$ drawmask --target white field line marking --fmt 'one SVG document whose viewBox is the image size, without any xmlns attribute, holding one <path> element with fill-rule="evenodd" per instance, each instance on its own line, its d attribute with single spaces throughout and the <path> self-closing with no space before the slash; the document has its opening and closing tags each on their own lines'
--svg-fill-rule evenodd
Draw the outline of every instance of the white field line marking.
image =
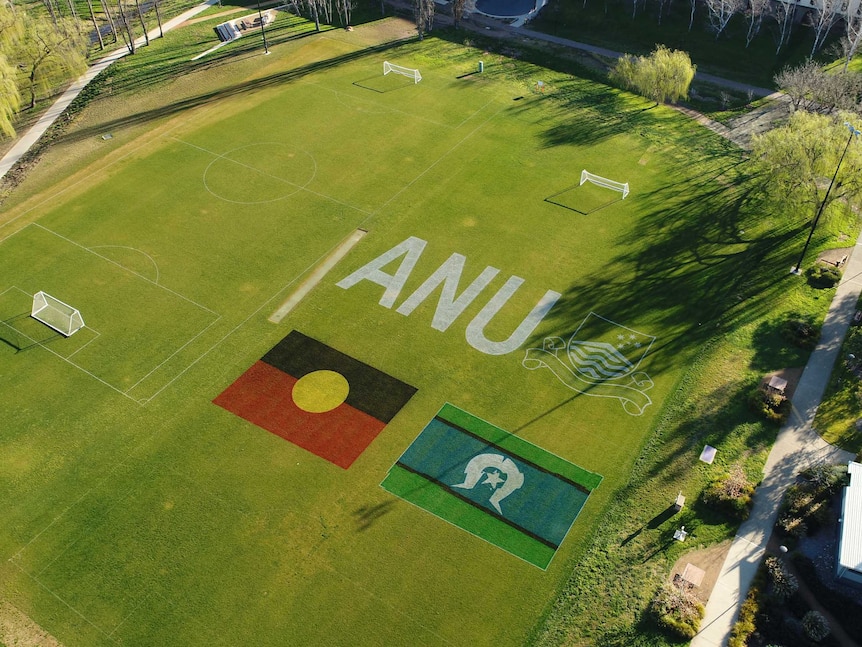
<svg viewBox="0 0 862 647">
<path fill-rule="evenodd" d="M 47 196 L 42 200 L 13 218 L 0 224 L 0 229 L 9 225 L 31 212 L 39 208 L 58 197 L 80 185 L 86 184 L 96 178 L 100 178 L 104 177 L 105 171 L 137 153 L 141 149 L 154 143 L 155 139 L 148 139 L 133 148 L 115 160 L 101 167 L 86 175 L 79 180 L 64 188 Z M 188 120 L 185 120 L 176 124 L 161 135 L 155 135 L 159 139 L 167 136 L 171 132 L 185 125 Z M 4 242 L 5 238 L 1 238 L 0 242 Z"/>
<path fill-rule="evenodd" d="M 220 154 L 195 144 L 172 136 L 172 140 L 198 150 L 218 158 L 222 158 L 235 164 L 242 166 L 260 173 L 265 176 L 282 182 L 292 186 L 297 187 L 297 192 L 303 191 L 329 201 L 359 212 L 365 215 L 371 215 L 371 212 L 338 199 L 303 186 L 298 185 L 282 178 L 277 177 L 227 157 L 223 154 Z M 243 203 L 225 200 L 227 202 L 233 202 L 237 204 L 259 204 L 257 203 Z M 219 199 L 225 199 L 211 192 L 210 193 Z M 315 156 L 309 154 L 313 160 Z"/>
<path fill-rule="evenodd" d="M 116 640 L 114 639 L 101 628 L 93 622 L 77 609 L 61 597 L 36 577 L 26 571 L 16 564 L 13 563 L 22 573 L 26 575 L 43 589 L 72 611 L 87 623 L 94 628 L 103 636 L 114 644 L 118 644 Z"/>
<path fill-rule="evenodd" d="M 130 392 L 142 382 L 146 380 L 151 375 L 160 369 L 165 364 L 184 349 L 191 344 L 213 326 L 223 318 L 220 315 L 199 332 L 178 348 L 150 371 L 127 389 L 126 392 Z M 149 398 L 143 402 L 148 402 L 150 398 Z"/>
<path fill-rule="evenodd" d="M 327 257 L 322 262 L 273 314 L 269 317 L 269 321 L 277 324 L 281 322 L 294 308 L 323 278 L 366 234 L 365 230 L 357 229 L 345 240 Z"/>
<path fill-rule="evenodd" d="M 68 355 L 67 358 L 71 358 L 72 357 L 101 336 L 100 332 L 93 328 L 85 325 L 84 328 L 92 331 L 95 333 L 95 337 L 93 337 L 76 350 Z"/>
<path fill-rule="evenodd" d="M 148 402 L 160 394 L 166 388 L 183 375 L 222 343 L 256 316 L 282 293 L 296 283 L 299 279 L 299 277 L 304 276 L 310 272 L 328 256 L 332 254 L 338 245 L 336 245 L 320 256 L 311 263 L 294 278 L 289 281 L 264 301 L 244 319 L 226 333 L 196 359 L 192 362 L 169 381 L 160 389 L 149 398 L 141 402 L 144 403 Z"/>
<path fill-rule="evenodd" d="M 387 200 L 371 215 L 359 224 L 359 228 L 372 217 L 378 214 L 388 205 L 409 189 L 450 155 L 463 145 L 469 139 L 493 119 L 503 111 L 502 105 L 499 109 L 467 133 L 449 149 L 406 185 L 397 191 Z"/>
<path fill-rule="evenodd" d="M 113 637 L 114 633 L 124 624 L 149 600 L 153 593 L 148 593 L 141 596 L 141 597 L 137 604 L 135 604 L 131 611 L 112 629 L 108 635 L 109 639 Z"/>
<path fill-rule="evenodd" d="M 136 276 L 149 283 L 157 286 L 163 290 L 176 296 L 185 301 L 217 317 L 221 317 L 220 314 L 193 300 L 167 287 L 155 282 L 151 279 L 120 264 L 105 256 L 93 251 L 89 248 L 38 223 L 32 223 L 23 229 L 34 227 L 39 228 L 57 237 L 106 261 L 119 268 Z"/>
<path fill-rule="evenodd" d="M 92 246 L 87 249 L 91 250 L 105 248 L 115 248 L 132 250 L 141 254 L 147 257 L 155 268 L 156 276 L 154 283 L 158 284 L 160 277 L 160 271 L 157 263 L 150 255 L 140 249 L 128 246 L 112 245 L 100 245 L 96 246 Z"/>
<path fill-rule="evenodd" d="M 81 366 L 53 350 L 41 342 L 32 338 L 25 333 L 4 322 L 0 321 L 1 324 L 21 335 L 34 344 L 39 346 L 74 367 L 83 372 L 104 385 L 120 394 L 139 405 L 143 405 L 143 402 L 136 400 L 105 380 L 97 376 Z"/>
<path fill-rule="evenodd" d="M 413 624 L 423 629 L 443 642 L 448 645 L 455 645 L 453 643 L 429 627 L 418 621 L 411 615 L 396 607 L 373 592 L 363 586 L 337 569 L 327 562 L 322 562 L 322 566 L 334 573 L 353 586 L 364 593 L 371 598 L 383 604 L 393 611 L 397 614 L 407 619 Z"/>
<path fill-rule="evenodd" d="M 258 142 L 237 147 L 220 154 L 216 154 L 197 145 L 193 145 L 174 137 L 174 141 L 182 144 L 186 144 L 215 156 L 204 171 L 203 183 L 208 192 L 215 197 L 229 203 L 246 205 L 265 204 L 285 199 L 302 190 L 316 178 L 318 168 L 316 159 L 312 154 L 300 149 L 299 150 L 312 160 L 313 170 L 310 178 L 302 185 L 296 183 L 235 159 L 229 156 L 234 152 L 260 144 L 269 144 L 287 148 L 285 144 L 278 142 Z M 262 176 L 287 185 L 297 190 L 272 199 L 253 201 L 242 201 L 228 199 L 212 190 L 207 183 L 206 176 L 212 166 L 219 160 L 225 160 L 230 163 L 254 172 Z"/>
</svg>

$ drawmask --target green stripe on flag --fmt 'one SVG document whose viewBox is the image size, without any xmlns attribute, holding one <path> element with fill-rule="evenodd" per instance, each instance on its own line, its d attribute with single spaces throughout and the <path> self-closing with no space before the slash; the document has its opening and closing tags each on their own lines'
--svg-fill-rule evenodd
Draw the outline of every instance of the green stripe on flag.
<svg viewBox="0 0 862 647">
<path fill-rule="evenodd" d="M 602 480 L 602 476 L 588 471 L 520 438 L 470 414 L 447 402 L 438 413 L 437 417 L 486 440 L 504 450 L 562 476 L 590 491 L 598 487 Z"/>
<path fill-rule="evenodd" d="M 395 465 L 381 484 L 384 489 L 479 537 L 544 570 L 550 563 L 555 553 L 554 549 L 532 538 L 479 508 L 456 497 L 426 478 Z"/>
</svg>

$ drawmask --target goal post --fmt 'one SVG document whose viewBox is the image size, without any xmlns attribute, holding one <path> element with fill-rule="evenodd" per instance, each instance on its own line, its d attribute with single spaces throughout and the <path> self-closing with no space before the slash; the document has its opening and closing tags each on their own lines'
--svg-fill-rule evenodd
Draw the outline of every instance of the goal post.
<svg viewBox="0 0 862 647">
<path fill-rule="evenodd" d="M 66 337 L 70 336 L 85 326 L 82 316 L 77 309 L 42 291 L 38 291 L 33 297 L 33 302 L 30 317 L 50 327 Z"/>
<path fill-rule="evenodd" d="M 593 184 L 621 192 L 623 200 L 629 193 L 629 184 L 615 181 L 590 173 L 586 170 L 582 170 L 580 185 L 582 185 L 588 181 Z"/>
<path fill-rule="evenodd" d="M 384 76 L 390 73 L 390 72 L 403 75 L 413 79 L 415 84 L 416 83 L 420 82 L 422 78 L 419 70 L 397 65 L 384 60 L 383 71 Z"/>
</svg>

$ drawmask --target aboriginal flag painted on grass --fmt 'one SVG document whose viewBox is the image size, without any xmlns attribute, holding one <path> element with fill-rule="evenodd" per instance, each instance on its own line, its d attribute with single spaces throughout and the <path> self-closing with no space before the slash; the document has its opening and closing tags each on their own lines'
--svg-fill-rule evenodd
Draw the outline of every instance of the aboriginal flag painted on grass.
<svg viewBox="0 0 862 647">
<path fill-rule="evenodd" d="M 400 457 L 381 484 L 384 489 L 543 569 L 547 567 L 574 522 L 592 490 L 598 486 L 602 478 L 447 403 Z"/>
<path fill-rule="evenodd" d="M 415 393 L 416 389 L 393 377 L 346 355 L 297 331 L 292 331 L 214 400 L 215 404 L 343 468 L 348 468 Z"/>
</svg>

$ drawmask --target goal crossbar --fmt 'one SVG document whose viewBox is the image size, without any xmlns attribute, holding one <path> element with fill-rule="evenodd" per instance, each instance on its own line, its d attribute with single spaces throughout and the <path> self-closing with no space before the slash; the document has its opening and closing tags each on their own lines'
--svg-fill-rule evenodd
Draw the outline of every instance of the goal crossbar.
<svg viewBox="0 0 862 647">
<path fill-rule="evenodd" d="M 33 302 L 31 312 L 31 317 L 67 337 L 70 336 L 85 326 L 82 316 L 77 309 L 42 291 L 38 291 L 33 297 Z"/>
<path fill-rule="evenodd" d="M 582 185 L 588 181 L 599 186 L 622 192 L 622 199 L 625 199 L 629 192 L 629 184 L 615 181 L 590 173 L 583 169 L 579 185 Z"/>
<path fill-rule="evenodd" d="M 403 75 L 408 77 L 414 79 L 414 83 L 418 83 L 422 78 L 419 70 L 397 65 L 384 60 L 383 69 L 384 76 L 391 72 Z"/>
</svg>

